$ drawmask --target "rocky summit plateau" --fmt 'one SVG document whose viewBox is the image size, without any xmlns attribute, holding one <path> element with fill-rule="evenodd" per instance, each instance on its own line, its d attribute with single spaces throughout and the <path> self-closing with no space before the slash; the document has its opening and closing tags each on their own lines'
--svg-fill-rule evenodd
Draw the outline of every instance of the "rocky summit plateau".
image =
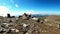
<svg viewBox="0 0 60 34">
<path fill-rule="evenodd" d="M 60 16 L 54 16 L 56 15 L 52 16 L 46 16 L 40 17 L 42 16 L 38 17 L 32 17 L 31 15 L 24 13 L 23 15 L 18 17 L 12 16 L 9 15 L 11 14 L 7 14 L 7 17 L 4 17 L 0 16 L 0 34 L 60 34 L 60 22 L 59 19 L 60 21 Z"/>
</svg>

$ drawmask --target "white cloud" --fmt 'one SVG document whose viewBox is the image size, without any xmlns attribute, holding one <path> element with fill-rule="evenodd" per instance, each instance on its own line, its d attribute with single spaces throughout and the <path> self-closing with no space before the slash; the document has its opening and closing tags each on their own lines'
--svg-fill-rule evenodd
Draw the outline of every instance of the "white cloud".
<svg viewBox="0 0 60 34">
<path fill-rule="evenodd" d="M 42 12 L 38 11 L 30 10 L 22 11 L 20 12 L 19 10 L 12 12 L 8 11 L 10 10 L 8 7 L 4 6 L 0 6 L 0 16 L 6 16 L 8 12 L 9 14 L 10 12 L 11 16 L 15 15 L 13 16 L 20 15 L 21 15 L 25 13 L 32 14 L 56 14 L 56 12 L 52 12 L 54 13 L 50 12 L 48 12 L 40 11 Z M 60 14 L 60 13 L 57 12 L 57 14 Z M 17 7 L 18 7 L 18 6 L 17 5 Z"/>
<path fill-rule="evenodd" d="M 11 14 L 11 16 L 15 15 L 13 16 L 18 15 L 22 15 L 24 13 L 35 14 L 39 14 L 41 12 L 37 12 L 33 10 L 28 10 L 19 12 L 21 11 L 17 10 L 19 11 L 10 12 L 9 9 L 10 10 L 8 7 L 4 6 L 0 6 L 0 16 L 6 16 L 8 12 L 9 13 Z"/>
<path fill-rule="evenodd" d="M 9 12 L 9 8 L 5 6 L 0 6 L 0 16 L 6 16 L 7 13 L 9 13 L 8 10 Z"/>
<path fill-rule="evenodd" d="M 31 14 L 40 14 L 40 12 L 32 10 L 27 10 L 26 13 Z"/>
<path fill-rule="evenodd" d="M 14 5 L 18 8 L 20 6 L 17 4 Z"/>
<path fill-rule="evenodd" d="M 20 6 L 17 4 L 16 3 L 14 0 L 10 0 L 11 3 L 15 5 L 14 6 L 17 8 Z"/>
<path fill-rule="evenodd" d="M 26 13 L 31 14 L 43 14 L 41 15 L 48 14 L 52 14 L 52 13 L 44 11 L 39 11 L 31 10 L 27 10 Z"/>
<path fill-rule="evenodd" d="M 13 12 L 9 12 L 11 15 L 12 17 L 14 15 L 15 16 L 24 14 L 24 11 L 19 12 L 21 11 L 15 11 Z"/>
</svg>

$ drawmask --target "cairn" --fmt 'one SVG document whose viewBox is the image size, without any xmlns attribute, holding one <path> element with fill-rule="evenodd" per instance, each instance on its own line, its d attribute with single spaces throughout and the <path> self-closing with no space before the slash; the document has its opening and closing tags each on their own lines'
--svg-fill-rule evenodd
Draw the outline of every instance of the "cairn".
<svg viewBox="0 0 60 34">
<path fill-rule="evenodd" d="M 25 13 L 21 16 L 23 17 L 21 18 L 27 20 L 31 18 L 31 15 L 29 15 Z"/>
<path fill-rule="evenodd" d="M 7 17 L 10 18 L 11 17 L 10 14 L 7 14 Z"/>
</svg>

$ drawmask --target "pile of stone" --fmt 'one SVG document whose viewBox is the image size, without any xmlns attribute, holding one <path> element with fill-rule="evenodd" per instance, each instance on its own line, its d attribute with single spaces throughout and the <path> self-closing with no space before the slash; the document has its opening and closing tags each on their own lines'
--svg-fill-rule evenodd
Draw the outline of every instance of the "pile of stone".
<svg viewBox="0 0 60 34">
<path fill-rule="evenodd" d="M 9 34 L 15 33 L 19 33 L 19 32 L 23 34 L 34 34 L 34 33 L 39 31 L 36 31 L 40 28 L 37 26 L 35 26 L 35 24 L 40 22 L 40 20 L 38 18 L 34 17 L 32 19 L 31 15 L 25 13 L 21 16 L 20 17 L 22 18 L 16 18 L 14 16 L 10 16 L 10 14 L 8 14 L 6 15 L 8 16 L 3 18 L 1 24 L 0 22 L 1 29 L 0 30 L 0 34 L 8 34 L 11 33 Z M 12 17 L 13 17 L 15 18 L 11 18 Z M 42 22 L 42 21 L 41 20 L 41 22 Z M 40 33 L 39 32 L 39 34 L 40 34 Z"/>
<path fill-rule="evenodd" d="M 16 32 L 16 33 L 20 31 L 19 30 L 15 28 L 11 27 L 15 25 L 11 23 L 2 23 L 0 27 L 1 27 L 0 32 L 0 34 L 5 34 L 9 33 Z"/>
<path fill-rule="evenodd" d="M 27 20 L 31 18 L 31 15 L 29 14 L 24 13 L 22 16 L 22 20 L 23 19 Z"/>
<path fill-rule="evenodd" d="M 2 22 L 1 27 L 6 28 L 8 28 L 14 25 L 10 23 L 3 23 Z"/>
<path fill-rule="evenodd" d="M 20 31 L 17 29 L 8 29 L 2 28 L 4 29 L 0 29 L 0 34 L 6 33 L 5 34 L 14 32 L 18 33 Z"/>
</svg>

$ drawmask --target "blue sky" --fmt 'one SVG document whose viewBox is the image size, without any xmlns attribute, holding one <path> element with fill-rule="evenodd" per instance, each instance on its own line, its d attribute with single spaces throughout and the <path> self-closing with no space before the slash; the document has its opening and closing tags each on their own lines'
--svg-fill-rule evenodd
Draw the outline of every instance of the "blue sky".
<svg viewBox="0 0 60 34">
<path fill-rule="evenodd" d="M 3 7 L 4 9 L 3 10 L 5 10 L 5 11 L 0 10 L 0 12 L 4 13 L 2 15 L 4 15 L 5 14 L 5 12 L 7 13 L 10 13 L 11 15 L 19 15 L 24 13 L 32 13 L 32 14 L 55 14 L 55 15 L 60 15 L 60 0 L 0 0 L 0 6 L 1 8 L 0 9 Z M 2 6 L 2 7 L 1 6 Z M 5 7 L 5 8 L 4 7 Z M 8 9 L 8 10 L 7 10 Z"/>
</svg>

